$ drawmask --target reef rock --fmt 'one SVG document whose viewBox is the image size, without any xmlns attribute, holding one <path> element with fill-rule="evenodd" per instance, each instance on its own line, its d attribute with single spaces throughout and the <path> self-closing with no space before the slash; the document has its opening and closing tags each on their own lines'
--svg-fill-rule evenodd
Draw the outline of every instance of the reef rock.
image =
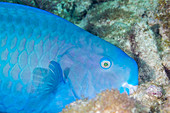
<svg viewBox="0 0 170 113">
<path fill-rule="evenodd" d="M 148 109 L 146 109 L 133 99 L 129 98 L 127 94 L 120 94 L 118 90 L 110 90 L 112 91 L 107 90 L 99 94 L 93 99 L 89 100 L 87 99 L 83 100 L 79 100 L 70 104 L 70 105 L 65 108 L 67 109 L 63 109 L 62 113 L 127 113 L 140 112 L 144 113 L 147 112 Z"/>
</svg>

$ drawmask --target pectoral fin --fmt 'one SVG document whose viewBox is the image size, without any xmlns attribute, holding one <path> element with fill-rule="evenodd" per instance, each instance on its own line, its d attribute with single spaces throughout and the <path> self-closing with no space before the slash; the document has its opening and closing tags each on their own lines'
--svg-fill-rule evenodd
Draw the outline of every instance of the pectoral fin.
<svg viewBox="0 0 170 113">
<path fill-rule="evenodd" d="M 36 94 L 40 95 L 44 95 L 55 92 L 60 84 L 60 83 L 64 82 L 63 79 L 62 70 L 59 63 L 55 62 L 56 61 L 51 61 L 49 65 L 49 69 L 42 68 L 38 68 L 40 67 L 34 69 L 33 74 L 33 80 L 32 84 L 33 88 L 32 89 Z"/>
<path fill-rule="evenodd" d="M 25 111 L 32 112 L 33 109 L 35 111 L 33 112 L 39 112 L 51 101 L 55 94 L 58 90 L 62 82 L 63 83 L 64 83 L 63 80 L 62 70 L 59 63 L 55 62 L 56 61 L 51 61 L 49 64 L 49 68 L 44 68 L 38 67 L 33 70 L 33 78 L 31 88 L 31 90 L 28 101 L 24 108 Z M 31 107 L 32 109 L 30 109 Z"/>
</svg>

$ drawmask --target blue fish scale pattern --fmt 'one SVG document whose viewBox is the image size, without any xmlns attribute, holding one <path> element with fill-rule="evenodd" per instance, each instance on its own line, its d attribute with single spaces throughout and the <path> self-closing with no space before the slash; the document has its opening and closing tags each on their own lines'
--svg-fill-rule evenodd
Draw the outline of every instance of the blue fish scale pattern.
<svg viewBox="0 0 170 113">
<path fill-rule="evenodd" d="M 58 52 L 59 45 L 63 43 L 57 43 L 57 37 L 59 34 L 61 38 L 63 33 L 64 35 L 64 31 L 61 27 L 59 23 L 50 23 L 50 21 L 55 22 L 54 17 L 45 13 L 37 14 L 37 12 L 28 12 L 22 8 L 15 10 L 15 8 L 11 9 L 3 7 L 0 7 L 0 12 L 4 12 L 2 16 L 0 13 L 0 32 L 3 32 L 3 35 L 0 35 L 0 62 L 0 73 L 3 75 L 0 75 L 0 93 L 0 98 L 2 102 L 6 104 L 0 104 L 0 110 L 2 106 L 5 109 L 10 107 L 17 110 L 22 108 L 25 104 L 23 100 L 27 100 L 31 89 L 30 85 L 32 80 L 31 72 L 32 72 L 34 68 L 38 66 L 47 68 L 49 64 L 48 63 L 57 56 Z M 15 108 L 11 107 L 15 104 Z M 27 27 L 27 29 L 24 28 Z"/>
</svg>

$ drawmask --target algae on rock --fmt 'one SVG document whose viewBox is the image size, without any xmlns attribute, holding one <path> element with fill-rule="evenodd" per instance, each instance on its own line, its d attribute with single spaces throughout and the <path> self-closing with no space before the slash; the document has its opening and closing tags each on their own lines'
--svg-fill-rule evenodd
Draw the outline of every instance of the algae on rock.
<svg viewBox="0 0 170 113">
<path fill-rule="evenodd" d="M 133 99 L 128 97 L 128 95 L 124 93 L 125 94 L 120 94 L 118 90 L 110 90 L 112 91 L 107 90 L 97 95 L 94 99 L 90 100 L 84 99 L 86 100 L 79 100 L 75 102 L 72 103 L 65 108 L 67 109 L 63 109 L 62 113 L 116 113 L 114 112 L 127 113 L 140 112 L 145 113 L 149 110 L 147 109 L 138 102 Z"/>
</svg>

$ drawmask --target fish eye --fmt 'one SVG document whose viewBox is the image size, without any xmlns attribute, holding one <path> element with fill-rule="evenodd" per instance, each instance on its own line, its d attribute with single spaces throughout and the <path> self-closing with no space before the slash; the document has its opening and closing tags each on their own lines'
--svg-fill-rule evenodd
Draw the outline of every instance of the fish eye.
<svg viewBox="0 0 170 113">
<path fill-rule="evenodd" d="M 100 62 L 101 67 L 105 69 L 109 69 L 111 66 L 111 61 L 107 58 L 102 58 Z"/>
</svg>

